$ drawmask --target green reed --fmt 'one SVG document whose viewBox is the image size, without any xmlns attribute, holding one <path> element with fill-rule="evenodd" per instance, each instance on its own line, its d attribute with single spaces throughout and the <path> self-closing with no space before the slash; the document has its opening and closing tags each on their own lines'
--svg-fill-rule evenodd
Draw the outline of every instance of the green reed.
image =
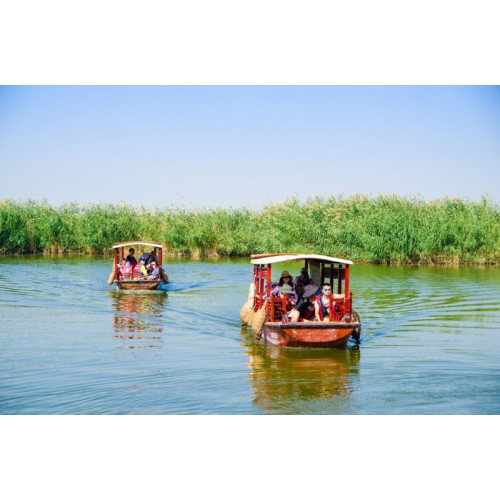
<svg viewBox="0 0 500 500">
<path fill-rule="evenodd" d="M 168 252 L 192 255 L 247 256 L 252 253 L 293 252 L 310 252 L 348 258 L 358 262 L 395 263 L 497 264 L 500 257 L 500 205 L 484 199 L 479 202 L 446 198 L 428 202 L 421 199 L 379 195 L 375 197 L 357 195 L 349 197 L 338 196 L 311 198 L 304 202 L 294 199 L 266 206 L 256 211 L 244 208 L 189 210 L 178 208 L 148 210 L 127 205 L 99 204 L 86 205 L 70 204 L 54 207 L 45 202 L 34 201 L 18 202 L 7 200 L 0 202 L 0 252 L 8 253 L 50 252 L 109 253 L 113 244 L 119 241 L 150 240 L 164 243 Z"/>
</svg>

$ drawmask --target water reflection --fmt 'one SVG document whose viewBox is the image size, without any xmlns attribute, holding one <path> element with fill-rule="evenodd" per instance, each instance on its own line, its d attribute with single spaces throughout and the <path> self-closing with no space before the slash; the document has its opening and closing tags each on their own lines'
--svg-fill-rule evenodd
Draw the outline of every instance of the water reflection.
<svg viewBox="0 0 500 500">
<path fill-rule="evenodd" d="M 265 412 L 287 414 L 314 413 L 343 413 L 342 409 L 346 405 L 352 389 L 353 377 L 357 376 L 360 351 L 356 346 L 349 349 L 303 349 L 281 348 L 260 344 L 249 339 L 246 344 L 250 370 L 249 377 L 254 395 L 253 402 Z"/>
<path fill-rule="evenodd" d="M 120 335 L 114 335 L 115 338 L 134 339 L 161 339 L 161 336 L 151 336 L 137 335 L 135 334 L 154 333 L 161 333 L 163 329 L 162 319 L 166 300 L 168 295 L 162 292 L 137 292 L 117 291 L 109 293 L 112 301 L 112 305 L 114 312 L 113 327 L 113 331 Z"/>
</svg>

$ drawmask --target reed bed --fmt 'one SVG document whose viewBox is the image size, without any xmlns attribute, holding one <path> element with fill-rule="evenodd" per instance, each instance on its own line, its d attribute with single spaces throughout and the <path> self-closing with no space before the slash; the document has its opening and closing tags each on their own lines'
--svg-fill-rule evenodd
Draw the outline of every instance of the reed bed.
<svg viewBox="0 0 500 500">
<path fill-rule="evenodd" d="M 30 253 L 88 253 L 109 254 L 115 241 L 150 240 L 163 242 L 168 252 L 187 255 L 247 256 L 253 253 L 284 252 L 306 252 L 333 255 L 361 262 L 400 264 L 498 264 L 500 256 L 500 205 L 484 199 L 478 202 L 446 198 L 428 202 L 421 199 L 379 195 L 375 197 L 358 195 L 350 197 L 337 196 L 311 198 L 304 202 L 294 199 L 266 206 L 260 210 L 232 209 L 187 210 L 178 208 L 148 210 L 127 205 L 98 204 L 86 205 L 70 204 L 54 207 L 43 201 L 18 202 L 10 200 L 0 201 L 0 252 L 9 254 Z"/>
</svg>

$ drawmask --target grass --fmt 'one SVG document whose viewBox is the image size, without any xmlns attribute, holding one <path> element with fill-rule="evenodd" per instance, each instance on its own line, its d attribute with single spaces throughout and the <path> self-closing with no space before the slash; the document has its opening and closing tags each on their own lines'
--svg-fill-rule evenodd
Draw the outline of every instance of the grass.
<svg viewBox="0 0 500 500">
<path fill-rule="evenodd" d="M 352 259 L 356 262 L 403 264 L 497 264 L 500 257 L 500 206 L 485 199 L 478 202 L 446 198 L 428 202 L 421 199 L 379 195 L 375 197 L 357 196 L 316 197 L 303 202 L 291 199 L 279 204 L 268 205 L 257 211 L 246 209 L 211 209 L 190 211 L 180 208 L 148 210 L 127 205 L 97 204 L 87 205 L 67 204 L 57 207 L 38 201 L 17 202 L 10 200 L 0 201 L 0 252 L 10 254 L 42 252 L 95 253 L 108 254 L 114 242 L 132 240 L 150 240 L 162 242 L 169 252 L 192 255 L 247 256 L 252 253 L 283 252 L 310 252 Z"/>
</svg>

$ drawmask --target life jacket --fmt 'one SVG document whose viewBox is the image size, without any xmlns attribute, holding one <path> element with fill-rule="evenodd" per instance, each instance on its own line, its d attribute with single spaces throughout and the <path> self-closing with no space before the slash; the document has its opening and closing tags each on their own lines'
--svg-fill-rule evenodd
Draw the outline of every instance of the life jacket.
<svg viewBox="0 0 500 500">
<path fill-rule="evenodd" d="M 146 277 L 141 271 L 141 267 L 143 267 L 147 270 L 144 264 L 144 263 L 139 262 L 135 268 L 137 275 L 137 279 L 145 279 Z"/>
<path fill-rule="evenodd" d="M 139 264 L 136 264 L 132 269 L 132 279 L 139 279 Z"/>
<path fill-rule="evenodd" d="M 320 295 L 316 297 L 316 303 L 318 304 L 319 308 L 319 312 L 320 320 L 323 321 L 324 317 L 329 315 L 329 305 L 325 306 L 322 301 L 322 295 Z"/>
<path fill-rule="evenodd" d="M 131 279 L 132 268 L 131 267 L 129 263 L 126 264 L 120 267 L 122 279 L 127 280 Z"/>
</svg>

